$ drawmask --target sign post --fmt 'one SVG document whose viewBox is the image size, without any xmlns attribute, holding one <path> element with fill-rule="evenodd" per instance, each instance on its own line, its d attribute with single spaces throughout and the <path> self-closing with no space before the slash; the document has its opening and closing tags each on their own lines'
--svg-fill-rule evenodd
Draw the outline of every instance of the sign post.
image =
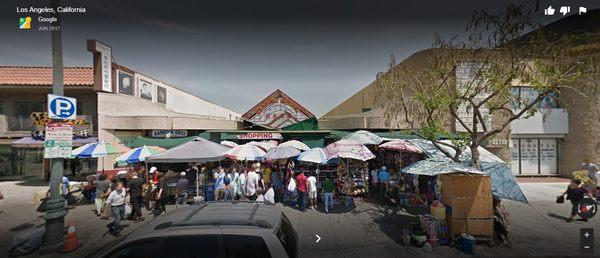
<svg viewBox="0 0 600 258">
<path fill-rule="evenodd" d="M 64 218 L 68 212 L 64 204 L 63 194 L 60 190 L 63 183 L 63 158 L 56 158 L 51 160 L 50 187 L 50 198 L 47 204 L 47 211 L 44 217 L 45 221 L 45 225 L 44 246 L 49 249 L 55 249 L 59 247 L 64 240 Z M 61 96 L 64 95 L 63 74 L 62 37 L 60 30 L 54 30 L 51 32 L 52 44 L 53 82 L 53 94 Z M 61 114 L 67 106 L 61 101 L 53 103 L 60 108 L 54 110 Z M 60 0 L 51 0 L 52 7 L 56 9 L 60 6 Z M 57 19 L 57 26 L 60 27 L 61 23 L 60 13 L 56 13 L 55 16 Z M 73 113 L 75 113 L 75 107 L 73 107 Z"/>
</svg>

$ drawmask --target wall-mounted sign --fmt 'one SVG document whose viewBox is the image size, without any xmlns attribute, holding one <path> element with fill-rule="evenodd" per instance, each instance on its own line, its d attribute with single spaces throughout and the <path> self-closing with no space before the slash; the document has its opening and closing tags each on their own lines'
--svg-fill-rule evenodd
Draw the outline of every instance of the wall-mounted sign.
<svg viewBox="0 0 600 258">
<path fill-rule="evenodd" d="M 153 91 L 154 93 L 153 83 L 150 81 L 145 79 L 139 78 L 138 82 L 139 96 L 140 98 L 152 101 L 153 99 Z"/>
<path fill-rule="evenodd" d="M 47 100 L 48 106 L 49 117 L 52 119 L 59 119 L 63 120 L 74 119 L 76 118 L 76 104 L 77 102 L 75 98 L 66 97 L 52 94 L 47 94 L 48 102 Z"/>
<path fill-rule="evenodd" d="M 153 137 L 159 138 L 168 137 L 174 138 L 175 137 L 187 137 L 188 135 L 188 131 L 186 130 L 152 130 L 150 135 Z"/>
<path fill-rule="evenodd" d="M 68 158 L 71 156 L 73 135 L 73 126 L 65 123 L 48 123 L 45 128 L 44 153 L 44 158 Z"/>
<path fill-rule="evenodd" d="M 157 94 L 157 102 L 162 104 L 166 104 L 167 100 L 167 92 L 166 88 L 158 85 L 156 86 Z"/>
<path fill-rule="evenodd" d="M 251 132 L 249 133 L 237 135 L 237 138 L 240 139 L 282 139 L 282 135 L 280 133 L 262 132 Z"/>
<path fill-rule="evenodd" d="M 96 40 L 87 40 L 87 50 L 94 53 L 94 75 L 95 79 L 94 82 L 96 90 L 100 91 L 109 92 L 113 92 L 112 83 L 112 52 L 111 47 L 100 42 Z"/>
<path fill-rule="evenodd" d="M 133 75 L 120 70 L 118 70 L 118 91 L 119 93 L 128 95 L 133 96 L 135 92 L 134 80 L 134 76 Z"/>
</svg>

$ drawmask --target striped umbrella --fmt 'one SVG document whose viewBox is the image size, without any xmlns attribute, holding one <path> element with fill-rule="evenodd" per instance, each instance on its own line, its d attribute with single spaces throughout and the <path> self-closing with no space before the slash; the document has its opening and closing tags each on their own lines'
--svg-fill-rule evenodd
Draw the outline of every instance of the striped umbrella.
<svg viewBox="0 0 600 258">
<path fill-rule="evenodd" d="M 115 160 L 118 163 L 136 163 L 145 161 L 148 156 L 159 153 L 165 150 L 166 149 L 155 146 L 148 146 L 144 145 L 144 146 L 136 148 L 133 149 L 117 157 Z"/>
<path fill-rule="evenodd" d="M 120 152 L 118 148 L 108 143 L 102 142 L 97 142 L 93 143 L 89 143 L 77 148 L 73 150 L 71 154 L 72 158 L 78 157 L 79 158 L 93 158 L 104 157 L 108 155 L 119 154 Z"/>
<path fill-rule="evenodd" d="M 420 148 L 413 144 L 407 141 L 403 140 L 393 140 L 380 145 L 379 146 L 380 148 L 399 151 L 417 153 L 423 153 L 423 152 Z"/>
</svg>

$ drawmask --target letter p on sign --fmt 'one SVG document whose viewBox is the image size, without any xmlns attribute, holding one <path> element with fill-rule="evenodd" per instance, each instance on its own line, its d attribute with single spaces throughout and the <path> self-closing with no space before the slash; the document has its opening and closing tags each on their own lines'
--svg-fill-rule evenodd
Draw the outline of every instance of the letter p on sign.
<svg viewBox="0 0 600 258">
<path fill-rule="evenodd" d="M 76 119 L 76 99 L 67 97 L 50 94 L 48 94 L 48 112 L 51 119 L 56 119 L 65 120 Z"/>
</svg>

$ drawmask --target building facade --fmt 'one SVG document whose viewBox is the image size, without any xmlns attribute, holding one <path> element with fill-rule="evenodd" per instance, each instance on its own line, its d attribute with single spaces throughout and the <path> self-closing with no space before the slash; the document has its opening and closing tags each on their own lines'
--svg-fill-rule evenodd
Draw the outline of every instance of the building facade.
<svg viewBox="0 0 600 258">
<path fill-rule="evenodd" d="M 562 88 L 559 94 L 545 97 L 537 106 L 537 112 L 532 116 L 513 121 L 510 126 L 485 143 L 485 148 L 509 163 L 515 175 L 530 176 L 550 176 L 554 175 L 569 176 L 572 171 L 577 170 L 582 161 L 587 158 L 600 164 L 600 128 L 597 124 L 600 119 L 600 95 L 596 95 L 583 97 L 577 90 L 577 83 L 571 88 Z M 377 89 L 376 80 L 319 118 L 319 123 L 322 129 L 349 130 L 395 130 L 410 129 L 408 125 L 401 122 L 403 114 L 395 118 L 385 117 L 386 103 L 390 100 Z M 595 11 L 587 15 L 572 16 L 549 25 L 544 29 L 557 32 L 581 31 L 598 32 L 600 12 Z M 410 69 L 414 70 L 427 69 L 427 65 L 435 49 L 427 49 L 412 55 L 392 69 Z M 531 87 L 515 83 L 511 88 L 511 94 L 522 101 L 509 104 L 511 109 L 518 112 L 521 106 L 527 104 L 527 99 L 536 99 L 539 93 Z M 451 117 L 443 123 L 447 131 L 460 133 L 461 129 Z M 456 76 L 457 81 L 464 79 L 468 80 L 468 69 L 457 69 Z M 591 44 L 583 47 L 589 51 L 600 51 L 600 46 Z M 502 118 L 491 117 L 489 122 L 493 125 L 503 123 Z"/>
<path fill-rule="evenodd" d="M 88 48 L 93 53 L 94 67 L 64 67 L 65 96 L 77 98 L 77 117 L 74 128 L 74 145 L 81 145 L 89 142 L 102 141 L 110 143 L 127 143 L 135 139 L 149 139 L 158 144 L 163 140 L 196 136 L 206 130 L 215 129 L 234 130 L 241 126 L 241 114 L 210 102 L 162 81 L 119 64 L 112 62 L 110 47 L 97 41 L 88 41 Z M 30 67 L 0 66 L 0 177 L 31 177 L 42 178 L 47 177 L 49 165 L 43 158 L 43 140 L 36 139 L 36 135 L 43 135 L 44 125 L 47 121 L 47 96 L 52 90 L 52 67 Z M 96 160 L 66 160 L 65 173 L 84 173 L 112 169 L 114 157 L 108 157 Z"/>
</svg>

